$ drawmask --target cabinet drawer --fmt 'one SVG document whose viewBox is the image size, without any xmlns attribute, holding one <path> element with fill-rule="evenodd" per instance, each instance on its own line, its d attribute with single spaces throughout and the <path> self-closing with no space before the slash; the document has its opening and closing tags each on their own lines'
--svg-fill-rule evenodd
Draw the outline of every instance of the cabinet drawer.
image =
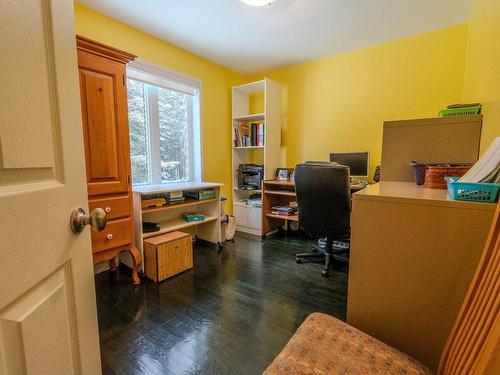
<svg viewBox="0 0 500 375">
<path fill-rule="evenodd" d="M 132 223 L 130 218 L 108 221 L 105 229 L 101 232 L 97 232 L 91 231 L 93 253 L 105 250 L 128 244 L 132 242 Z"/>
<path fill-rule="evenodd" d="M 128 195 L 120 195 L 118 196 L 113 196 L 105 197 L 94 199 L 89 199 L 89 205 L 90 211 L 96 208 L 101 208 L 105 210 L 107 214 L 108 221 L 111 220 L 130 216 L 130 207 L 131 203 Z"/>
</svg>

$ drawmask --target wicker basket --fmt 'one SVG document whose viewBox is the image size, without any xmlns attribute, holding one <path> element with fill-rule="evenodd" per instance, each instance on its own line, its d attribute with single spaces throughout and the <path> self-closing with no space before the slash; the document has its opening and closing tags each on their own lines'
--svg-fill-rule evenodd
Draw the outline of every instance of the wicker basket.
<svg viewBox="0 0 500 375">
<path fill-rule="evenodd" d="M 445 177 L 460 177 L 464 175 L 470 168 L 470 166 L 428 166 L 425 175 L 424 188 L 437 189 L 447 189 L 447 182 L 445 181 Z"/>
</svg>

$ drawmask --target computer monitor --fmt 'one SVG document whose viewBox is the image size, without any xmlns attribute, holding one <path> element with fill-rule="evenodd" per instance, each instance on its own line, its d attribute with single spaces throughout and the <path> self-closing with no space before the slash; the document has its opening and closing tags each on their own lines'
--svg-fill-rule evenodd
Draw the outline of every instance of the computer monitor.
<svg viewBox="0 0 500 375">
<path fill-rule="evenodd" d="M 346 152 L 344 153 L 330 153 L 330 161 L 338 163 L 342 165 L 348 166 L 350 169 L 350 177 L 368 177 L 369 171 L 369 152 Z"/>
</svg>

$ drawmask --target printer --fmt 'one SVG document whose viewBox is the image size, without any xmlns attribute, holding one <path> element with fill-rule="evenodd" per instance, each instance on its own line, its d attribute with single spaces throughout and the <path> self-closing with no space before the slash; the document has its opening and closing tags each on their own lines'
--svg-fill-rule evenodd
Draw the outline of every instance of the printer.
<svg viewBox="0 0 500 375">
<path fill-rule="evenodd" d="M 244 190 L 259 190 L 261 187 L 261 183 L 264 177 L 264 166 L 255 164 L 240 164 L 238 170 L 238 188 Z"/>
</svg>

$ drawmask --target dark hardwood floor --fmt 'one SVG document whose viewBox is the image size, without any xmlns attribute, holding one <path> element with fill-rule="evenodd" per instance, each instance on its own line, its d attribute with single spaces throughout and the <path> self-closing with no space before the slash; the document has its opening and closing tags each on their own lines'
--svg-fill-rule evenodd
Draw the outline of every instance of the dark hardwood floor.
<svg viewBox="0 0 500 375">
<path fill-rule="evenodd" d="M 219 254 L 212 247 L 202 246 L 195 248 L 194 269 L 157 285 L 144 278 L 138 287 L 132 287 L 127 271 L 105 272 L 96 276 L 96 286 L 103 374 L 222 374 L 243 375 L 260 374 L 280 351 L 308 314 L 316 311 L 325 312 L 344 320 L 346 312 L 347 286 L 347 266 L 336 264 L 327 280 L 320 275 L 320 264 L 296 264 L 294 253 L 309 251 L 312 241 L 276 236 L 263 240 L 238 236 L 233 243 L 226 243 L 223 253 Z"/>
</svg>

